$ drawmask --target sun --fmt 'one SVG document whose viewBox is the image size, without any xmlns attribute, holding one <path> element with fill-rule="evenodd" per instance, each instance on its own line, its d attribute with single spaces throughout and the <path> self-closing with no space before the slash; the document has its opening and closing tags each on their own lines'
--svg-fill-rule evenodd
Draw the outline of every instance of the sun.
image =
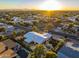
<svg viewBox="0 0 79 59">
<path fill-rule="evenodd" d="M 62 6 L 58 1 L 54 0 L 47 0 L 44 2 L 39 6 L 40 10 L 61 10 L 62 8 Z"/>
</svg>

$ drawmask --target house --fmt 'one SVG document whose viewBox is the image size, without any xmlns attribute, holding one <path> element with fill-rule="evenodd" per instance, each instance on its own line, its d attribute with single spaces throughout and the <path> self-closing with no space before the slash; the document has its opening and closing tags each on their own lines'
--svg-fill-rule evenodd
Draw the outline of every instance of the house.
<svg viewBox="0 0 79 59">
<path fill-rule="evenodd" d="M 5 49 L 6 45 L 5 47 L 5 43 L 4 45 L 1 41 L 0 44 L 0 53 L 2 53 Z"/>
<path fill-rule="evenodd" d="M 31 24 L 34 22 L 38 22 L 38 20 L 32 20 L 34 19 L 30 20 L 26 19 L 28 20 L 24 20 L 23 22 Z"/>
<path fill-rule="evenodd" d="M 21 36 L 18 36 L 14 39 L 17 40 L 23 40 L 24 37 L 20 35 Z"/>
<path fill-rule="evenodd" d="M 75 22 L 76 21 L 76 17 L 74 16 L 72 17 L 68 17 L 68 20 L 71 21 Z"/>
<path fill-rule="evenodd" d="M 6 27 L 6 31 L 9 32 L 13 31 L 15 29 L 14 26 L 10 25 L 7 25 Z"/>
<path fill-rule="evenodd" d="M 17 54 L 11 49 L 9 49 L 7 50 L 1 54 L 0 53 L 0 58 L 11 58 L 16 57 Z"/>
<path fill-rule="evenodd" d="M 7 47 L 11 49 L 17 46 L 17 43 L 16 43 L 10 39 L 8 39 L 2 42 L 3 43 L 7 46 Z"/>
<path fill-rule="evenodd" d="M 59 35 L 53 34 L 53 39 L 58 41 L 63 40 L 62 38 L 64 37 Z"/>
<path fill-rule="evenodd" d="M 21 46 L 20 44 L 19 46 L 19 44 L 15 42 L 10 39 L 8 39 L 2 42 L 3 43 L 4 43 L 8 48 L 13 50 L 14 52 L 18 52 Z"/>
<path fill-rule="evenodd" d="M 5 24 L 4 23 L 0 23 L 0 26 L 4 26 Z"/>
<path fill-rule="evenodd" d="M 48 38 L 48 39 L 52 37 L 52 34 L 47 33 L 43 33 L 45 34 L 41 34 L 44 36 Z"/>
<path fill-rule="evenodd" d="M 54 29 L 56 32 L 62 32 L 62 27 L 58 27 Z"/>
<path fill-rule="evenodd" d="M 29 43 L 34 42 L 40 44 L 44 42 L 49 39 L 52 35 L 48 33 L 41 34 L 36 32 L 29 32 L 24 35 L 25 41 L 25 42 Z"/>
<path fill-rule="evenodd" d="M 74 25 L 72 28 L 72 30 L 74 34 L 75 36 L 75 34 L 78 35 L 79 35 L 79 26 L 78 25 Z"/>
<path fill-rule="evenodd" d="M 0 23 L 0 27 L 4 27 L 6 30 L 7 31 L 13 31 L 15 29 L 14 26 L 5 24 L 4 23 Z"/>
<path fill-rule="evenodd" d="M 14 17 L 11 19 L 15 22 L 17 22 L 24 21 L 18 17 Z"/>
<path fill-rule="evenodd" d="M 18 56 L 17 55 L 13 50 L 7 47 L 4 43 L 0 42 L 0 58 L 10 58 Z"/>
<path fill-rule="evenodd" d="M 78 25 L 74 25 L 74 27 L 72 27 L 73 30 L 77 32 L 79 30 L 79 26 Z"/>
<path fill-rule="evenodd" d="M 65 56 L 63 56 L 61 54 L 60 59 L 61 57 L 62 56 L 63 59 L 64 57 L 69 58 L 79 58 L 79 43 L 78 42 L 74 40 L 75 41 L 70 41 L 65 44 L 58 52 L 59 53 L 63 54 Z"/>
</svg>

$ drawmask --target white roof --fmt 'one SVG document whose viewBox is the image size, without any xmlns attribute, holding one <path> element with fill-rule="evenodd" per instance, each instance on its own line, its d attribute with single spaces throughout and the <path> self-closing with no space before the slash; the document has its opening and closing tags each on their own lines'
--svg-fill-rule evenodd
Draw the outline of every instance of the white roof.
<svg viewBox="0 0 79 59">
<path fill-rule="evenodd" d="M 39 33 L 35 32 L 30 32 L 33 33 L 41 37 L 46 38 L 46 37 Z"/>
<path fill-rule="evenodd" d="M 45 33 L 42 35 L 48 38 L 50 38 L 52 35 L 53 34 Z"/>
<path fill-rule="evenodd" d="M 4 26 L 5 24 L 4 23 L 0 23 L 0 26 Z"/>
<path fill-rule="evenodd" d="M 76 17 L 74 16 L 72 17 L 68 17 L 68 20 L 73 21 L 75 21 Z"/>
<path fill-rule="evenodd" d="M 6 26 L 9 28 L 13 28 L 13 26 L 11 25 Z"/>
</svg>

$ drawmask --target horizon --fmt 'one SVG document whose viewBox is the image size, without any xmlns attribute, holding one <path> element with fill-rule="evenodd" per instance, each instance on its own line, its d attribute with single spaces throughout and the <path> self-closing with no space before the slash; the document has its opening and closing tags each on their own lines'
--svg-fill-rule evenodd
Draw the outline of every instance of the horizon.
<svg viewBox="0 0 79 59">
<path fill-rule="evenodd" d="M 78 9 L 73 10 L 75 9 L 69 10 L 70 9 L 58 10 L 45 10 L 33 9 L 0 9 L 0 11 L 4 11 L 2 10 L 6 11 L 10 11 L 14 10 L 21 11 L 79 11 Z"/>
</svg>

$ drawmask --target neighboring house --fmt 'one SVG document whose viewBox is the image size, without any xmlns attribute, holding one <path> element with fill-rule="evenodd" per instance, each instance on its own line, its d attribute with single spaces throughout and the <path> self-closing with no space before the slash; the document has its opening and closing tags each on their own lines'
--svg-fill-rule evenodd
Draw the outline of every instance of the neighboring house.
<svg viewBox="0 0 79 59">
<path fill-rule="evenodd" d="M 15 37 L 15 40 L 23 40 L 24 37 L 22 36 L 19 36 Z"/>
<path fill-rule="evenodd" d="M 63 36 L 53 34 L 53 39 L 55 40 L 59 40 L 57 41 L 63 40 L 63 38 L 62 40 Z"/>
<path fill-rule="evenodd" d="M 45 34 L 41 34 L 44 36 L 48 38 L 48 39 L 52 37 L 52 34 L 47 33 L 43 33 Z"/>
<path fill-rule="evenodd" d="M 2 53 L 5 49 L 6 45 L 5 47 L 5 43 L 4 45 L 1 41 L 0 44 L 0 53 Z"/>
<path fill-rule="evenodd" d="M 79 26 L 77 25 L 75 25 L 72 29 L 76 31 L 79 31 Z"/>
<path fill-rule="evenodd" d="M 7 50 L 1 54 L 0 53 L 0 58 L 12 58 L 17 56 L 17 54 L 11 49 L 9 49 Z"/>
<path fill-rule="evenodd" d="M 14 26 L 10 25 L 7 25 L 6 30 L 8 32 L 10 32 L 14 30 L 15 29 Z"/>
<path fill-rule="evenodd" d="M 60 27 L 55 28 L 57 29 L 53 29 L 58 32 L 62 32 L 62 28 Z"/>
<path fill-rule="evenodd" d="M 13 17 L 12 20 L 15 22 L 19 22 L 23 20 L 18 17 Z"/>
<path fill-rule="evenodd" d="M 0 26 L 4 26 L 5 24 L 4 23 L 0 23 Z"/>
<path fill-rule="evenodd" d="M 15 29 L 14 26 L 5 24 L 4 23 L 0 23 L 0 27 L 4 27 L 6 30 L 7 31 L 13 31 Z"/>
<path fill-rule="evenodd" d="M 41 44 L 50 38 L 52 35 L 48 33 L 41 34 L 36 32 L 29 32 L 24 35 L 25 41 L 25 42 L 29 43 L 34 42 L 40 44 Z"/>
<path fill-rule="evenodd" d="M 63 58 L 65 58 L 63 57 L 72 58 L 79 58 L 79 43 L 75 41 L 72 42 L 73 41 L 68 42 L 57 52 L 63 54 L 65 56 L 60 55 L 62 56 L 58 56 Z"/>
<path fill-rule="evenodd" d="M 68 17 L 68 20 L 75 22 L 76 21 L 76 17 L 74 16 L 72 17 Z"/>
<path fill-rule="evenodd" d="M 18 52 L 19 50 L 20 48 L 21 50 L 21 45 L 15 42 L 10 39 L 4 41 L 3 42 L 8 48 L 13 50 L 14 52 Z"/>
<path fill-rule="evenodd" d="M 73 29 L 75 32 L 75 34 L 79 36 L 79 26 L 77 25 L 78 26 L 74 26 Z"/>
<path fill-rule="evenodd" d="M 0 42 L 0 58 L 12 58 L 17 56 L 17 54 L 11 49 L 7 47 L 4 43 Z M 10 43 L 9 42 L 9 44 L 10 44 Z"/>
<path fill-rule="evenodd" d="M 18 44 L 10 39 L 8 39 L 2 42 L 7 46 L 7 47 L 11 49 L 16 47 L 17 45 Z"/>
<path fill-rule="evenodd" d="M 34 22 L 38 22 L 38 20 L 24 20 L 26 21 L 22 21 L 24 22 L 32 24 Z"/>
</svg>

